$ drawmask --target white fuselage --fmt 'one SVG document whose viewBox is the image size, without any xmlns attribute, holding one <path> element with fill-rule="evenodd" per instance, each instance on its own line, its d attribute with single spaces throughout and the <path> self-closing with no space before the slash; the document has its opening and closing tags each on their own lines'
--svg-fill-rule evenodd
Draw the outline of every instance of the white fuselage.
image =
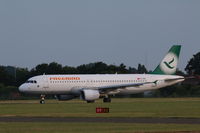
<svg viewBox="0 0 200 133">
<path fill-rule="evenodd" d="M 144 74 L 98 74 L 94 75 L 46 75 L 36 76 L 31 78 L 25 83 L 20 86 L 19 89 L 21 92 L 39 94 L 70 94 L 79 95 L 79 94 L 81 90 L 86 88 L 93 89 L 98 89 L 99 87 L 103 87 L 117 85 L 129 84 L 146 83 L 150 83 L 139 86 L 131 87 L 119 88 L 115 90 L 111 91 L 109 91 L 108 95 L 115 94 L 123 93 L 124 94 L 131 94 L 138 93 L 146 91 L 153 90 L 172 85 L 180 82 L 184 80 L 185 79 L 181 76 L 169 75 L 164 75 Z M 168 79 L 172 79 L 171 81 L 167 81 L 165 80 L 170 80 Z M 174 79 L 179 79 L 177 80 L 172 80 Z"/>
</svg>

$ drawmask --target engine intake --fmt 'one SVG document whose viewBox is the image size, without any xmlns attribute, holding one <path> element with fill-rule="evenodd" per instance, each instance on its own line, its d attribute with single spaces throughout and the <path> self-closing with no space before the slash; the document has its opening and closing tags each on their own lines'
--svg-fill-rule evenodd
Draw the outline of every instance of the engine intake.
<svg viewBox="0 0 200 133">
<path fill-rule="evenodd" d="M 82 90 L 81 93 L 81 99 L 85 100 L 86 101 L 92 101 L 98 99 L 99 99 L 100 95 L 99 91 L 97 90 Z"/>
</svg>

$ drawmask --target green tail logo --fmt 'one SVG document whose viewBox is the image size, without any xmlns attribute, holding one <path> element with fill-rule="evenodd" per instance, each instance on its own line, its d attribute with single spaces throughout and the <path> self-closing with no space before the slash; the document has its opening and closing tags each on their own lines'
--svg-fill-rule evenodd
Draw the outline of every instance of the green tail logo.
<svg viewBox="0 0 200 133">
<path fill-rule="evenodd" d="M 163 74 L 172 75 L 176 73 L 177 66 L 178 62 L 178 60 L 181 48 L 181 45 L 173 45 L 163 59 L 153 72 L 150 74 Z"/>
<path fill-rule="evenodd" d="M 166 60 L 164 63 L 169 69 L 173 69 L 174 67 L 169 64 L 172 64 L 174 62 L 174 58 L 169 62 L 167 64 Z"/>
</svg>

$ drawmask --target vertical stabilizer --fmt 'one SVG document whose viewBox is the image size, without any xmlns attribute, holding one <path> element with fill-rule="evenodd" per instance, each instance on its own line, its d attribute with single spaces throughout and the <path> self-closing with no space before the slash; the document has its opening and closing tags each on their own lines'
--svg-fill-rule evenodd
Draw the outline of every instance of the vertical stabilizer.
<svg viewBox="0 0 200 133">
<path fill-rule="evenodd" d="M 181 48 L 181 45 L 173 45 L 162 61 L 160 63 L 152 73 L 153 74 L 161 74 L 172 75 L 176 73 L 176 71 L 178 63 L 179 56 Z"/>
</svg>

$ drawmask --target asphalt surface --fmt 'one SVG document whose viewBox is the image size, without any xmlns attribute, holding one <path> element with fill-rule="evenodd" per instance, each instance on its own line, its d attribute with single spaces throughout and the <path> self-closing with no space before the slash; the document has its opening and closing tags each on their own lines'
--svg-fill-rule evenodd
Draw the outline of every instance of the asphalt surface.
<svg viewBox="0 0 200 133">
<path fill-rule="evenodd" d="M 95 123 L 93 122 L 100 123 L 140 123 L 155 124 L 159 124 L 157 123 L 164 124 L 200 124 L 200 118 L 131 118 L 117 117 L 111 118 L 93 117 L 56 117 L 0 117 L 0 122 L 90 122 Z"/>
</svg>

